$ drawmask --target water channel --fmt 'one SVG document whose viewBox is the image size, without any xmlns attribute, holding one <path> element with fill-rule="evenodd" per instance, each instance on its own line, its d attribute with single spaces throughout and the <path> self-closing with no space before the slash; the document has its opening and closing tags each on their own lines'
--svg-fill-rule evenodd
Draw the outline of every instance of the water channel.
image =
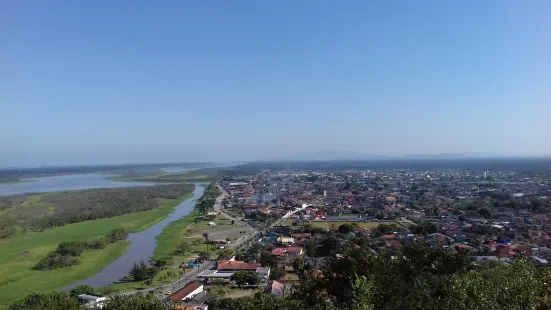
<svg viewBox="0 0 551 310">
<path fill-rule="evenodd" d="M 102 287 L 119 280 L 126 275 L 127 275 L 133 264 L 142 260 L 147 262 L 149 257 L 151 257 L 156 246 L 156 241 L 155 237 L 159 235 L 165 226 L 171 222 L 177 220 L 191 212 L 195 204 L 195 200 L 200 198 L 204 192 L 204 188 L 200 183 L 196 183 L 193 197 L 179 204 L 175 209 L 167 218 L 145 230 L 135 233 L 130 234 L 127 240 L 132 243 L 127 247 L 127 252 L 107 266 L 100 272 L 95 275 L 66 287 L 65 291 L 79 285 L 89 285 L 93 287 Z"/>
<path fill-rule="evenodd" d="M 97 174 L 78 174 L 76 175 L 66 175 L 29 179 L 30 182 L 11 184 L 0 184 L 0 196 L 28 193 L 37 193 L 54 192 L 72 190 L 80 190 L 102 188 L 131 187 L 136 186 L 142 186 L 155 185 L 154 183 L 142 182 L 122 182 L 106 179 L 107 175 Z"/>
</svg>

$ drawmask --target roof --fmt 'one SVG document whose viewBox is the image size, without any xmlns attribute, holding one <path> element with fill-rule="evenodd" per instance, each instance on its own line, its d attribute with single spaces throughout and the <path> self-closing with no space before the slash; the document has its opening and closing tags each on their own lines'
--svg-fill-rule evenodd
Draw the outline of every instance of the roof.
<svg viewBox="0 0 551 310">
<path fill-rule="evenodd" d="M 99 296 L 87 294 L 81 294 L 77 296 L 80 299 L 87 301 L 97 301 L 104 300 L 107 298 L 103 296 Z"/>
<path fill-rule="evenodd" d="M 291 234 L 291 237 L 296 238 L 308 238 L 312 236 L 312 234 L 310 233 L 299 233 L 295 234 Z"/>
<path fill-rule="evenodd" d="M 187 298 L 189 294 L 198 289 L 198 288 L 203 286 L 202 282 L 195 281 L 188 284 L 184 287 L 177 291 L 172 295 L 171 294 L 170 299 L 173 301 L 181 301 L 186 298 Z"/>
<path fill-rule="evenodd" d="M 258 264 L 251 264 L 241 261 L 234 261 L 232 262 L 226 262 L 219 264 L 217 269 L 220 270 L 255 270 L 262 265 Z"/>
<path fill-rule="evenodd" d="M 283 255 L 287 250 L 286 248 L 277 248 L 273 249 L 271 253 L 274 255 L 279 256 Z"/>
<path fill-rule="evenodd" d="M 208 307 L 208 305 L 204 304 L 197 304 L 195 305 L 175 305 L 170 309 L 177 310 L 200 310 L 207 309 Z"/>
<path fill-rule="evenodd" d="M 383 235 L 382 238 L 386 240 L 389 240 L 396 239 L 396 236 L 392 234 L 393 235 Z"/>
<path fill-rule="evenodd" d="M 276 295 L 283 295 L 284 284 L 280 282 L 276 281 L 270 281 L 268 285 L 267 285 L 265 289 L 265 293 Z"/>
<path fill-rule="evenodd" d="M 285 250 L 287 250 L 287 252 L 296 253 L 300 253 L 304 250 L 300 247 L 289 247 Z"/>
</svg>

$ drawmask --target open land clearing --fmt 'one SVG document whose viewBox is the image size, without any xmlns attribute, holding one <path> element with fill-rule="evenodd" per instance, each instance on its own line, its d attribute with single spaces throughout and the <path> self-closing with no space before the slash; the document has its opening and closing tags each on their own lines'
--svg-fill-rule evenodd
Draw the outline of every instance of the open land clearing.
<svg viewBox="0 0 551 310">
<path fill-rule="evenodd" d="M 105 234 L 116 228 L 124 228 L 129 232 L 137 232 L 145 229 L 160 221 L 173 211 L 176 206 L 193 195 L 191 192 L 177 199 L 163 200 L 160 207 L 151 210 L 127 214 L 113 217 L 87 221 L 56 227 L 39 232 L 20 232 L 8 239 L 0 242 L 0 304 L 5 304 L 34 292 L 41 292 L 61 288 L 93 275 L 100 271 L 110 263 L 125 253 L 127 242 L 121 241 L 109 245 L 105 248 L 100 250 L 86 251 L 78 257 L 79 264 L 71 267 L 44 271 L 32 270 L 34 266 L 60 243 L 66 241 L 93 239 Z M 44 195 L 51 195 L 49 194 L 31 196 L 30 202 L 38 203 Z"/>
</svg>

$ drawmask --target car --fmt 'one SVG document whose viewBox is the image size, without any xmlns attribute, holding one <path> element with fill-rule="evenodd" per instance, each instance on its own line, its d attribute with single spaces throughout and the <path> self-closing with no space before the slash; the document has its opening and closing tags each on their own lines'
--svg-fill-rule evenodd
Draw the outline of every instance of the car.
<svg viewBox="0 0 551 310">
<path fill-rule="evenodd" d="M 171 291 L 169 291 L 171 290 L 167 291 L 165 295 L 171 295 Z"/>
</svg>

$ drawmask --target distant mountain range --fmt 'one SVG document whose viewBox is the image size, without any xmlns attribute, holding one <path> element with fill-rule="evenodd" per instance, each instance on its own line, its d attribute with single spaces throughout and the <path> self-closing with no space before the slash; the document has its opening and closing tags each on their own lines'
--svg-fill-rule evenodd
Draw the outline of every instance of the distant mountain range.
<svg viewBox="0 0 551 310">
<path fill-rule="evenodd" d="M 366 153 L 351 151 L 321 151 L 317 152 L 307 153 L 296 156 L 290 160 L 317 160 L 321 161 L 328 160 L 388 160 L 411 159 L 462 159 L 496 157 L 503 157 L 501 156 L 496 156 L 480 154 L 458 153 L 427 154 L 413 154 L 402 156 L 390 156 Z"/>
</svg>

